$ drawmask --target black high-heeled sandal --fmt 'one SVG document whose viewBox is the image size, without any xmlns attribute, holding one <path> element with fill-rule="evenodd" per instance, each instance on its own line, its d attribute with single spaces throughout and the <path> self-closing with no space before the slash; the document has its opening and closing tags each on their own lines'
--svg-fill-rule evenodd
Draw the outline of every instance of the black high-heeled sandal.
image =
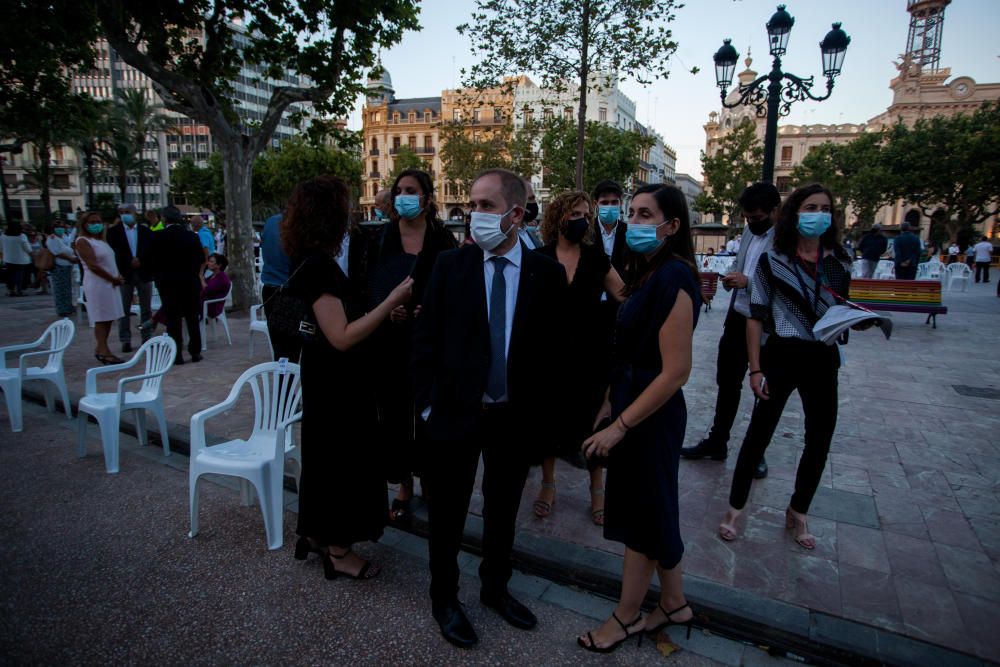
<svg viewBox="0 0 1000 667">
<path fill-rule="evenodd" d="M 314 544 L 310 539 L 301 535 L 295 545 L 294 558 L 298 560 L 306 560 L 309 552 L 323 555 L 323 551 L 319 546 Z"/>
<path fill-rule="evenodd" d="M 410 499 L 403 500 L 397 498 L 392 500 L 389 516 L 391 522 L 396 525 L 407 527 L 411 524 L 412 520 L 411 503 Z"/>
<path fill-rule="evenodd" d="M 337 570 L 335 567 L 332 559 L 341 560 L 345 558 L 353 552 L 349 549 L 339 556 L 328 551 L 326 557 L 323 558 L 324 573 L 326 580 L 332 580 L 341 575 L 359 580 L 367 580 L 376 577 L 381 571 L 379 566 L 367 561 L 358 573 L 354 575 Z"/>
<path fill-rule="evenodd" d="M 625 637 L 616 641 L 609 645 L 604 647 L 598 647 L 590 630 L 586 634 L 589 644 L 585 643 L 580 636 L 577 639 L 578 645 L 589 651 L 599 653 L 610 653 L 615 650 L 622 644 L 633 636 L 638 636 L 638 645 L 641 646 L 643 631 L 629 632 L 628 628 L 634 625 L 640 621 L 642 617 L 641 613 L 630 623 L 624 624 L 616 614 L 612 612 L 612 617 L 620 626 L 625 633 Z"/>
<path fill-rule="evenodd" d="M 668 613 L 658 601 L 657 607 L 665 614 L 665 620 L 653 628 L 644 630 L 648 635 L 653 637 L 666 628 L 670 626 L 686 626 L 687 630 L 687 639 L 690 639 L 693 617 L 683 622 L 674 622 L 671 618 L 672 615 L 690 607 L 688 603 Z"/>
</svg>

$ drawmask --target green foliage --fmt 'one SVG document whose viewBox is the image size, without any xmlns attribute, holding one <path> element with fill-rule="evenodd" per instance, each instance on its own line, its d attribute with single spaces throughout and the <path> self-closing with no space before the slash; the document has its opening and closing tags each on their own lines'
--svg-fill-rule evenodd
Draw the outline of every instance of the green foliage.
<svg viewBox="0 0 1000 667">
<path fill-rule="evenodd" d="M 468 72 L 463 71 L 464 84 L 476 90 L 499 86 L 505 77 L 527 73 L 539 79 L 542 86 L 555 92 L 565 91 L 570 83 L 579 86 L 574 179 L 575 187 L 582 188 L 584 184 L 584 156 L 591 157 L 584 149 L 587 93 L 611 85 L 604 74 L 610 72 L 619 80 L 633 78 L 644 84 L 668 75 L 668 59 L 678 47 L 666 25 L 674 19 L 673 9 L 680 7 L 672 0 L 478 0 L 470 22 L 460 25 L 457 30 L 470 38 L 472 53 L 477 64 Z"/>
<path fill-rule="evenodd" d="M 638 169 L 642 150 L 652 147 L 654 140 L 633 131 L 624 131 L 606 124 L 590 121 L 585 125 L 585 152 L 587 156 L 581 189 L 588 192 L 601 180 L 610 179 L 624 184 Z M 576 123 L 562 118 L 552 118 L 546 122 L 540 142 L 544 183 L 551 193 L 557 193 L 578 188 L 575 172 L 576 132 Z"/>
<path fill-rule="evenodd" d="M 310 178 L 323 175 L 337 176 L 348 182 L 355 191 L 359 190 L 361 183 L 362 163 L 354 154 L 339 150 L 323 144 L 313 145 L 299 138 L 293 138 L 282 143 L 280 149 L 268 150 L 257 157 L 254 167 L 254 205 L 264 210 L 276 211 L 283 207 L 297 184 Z"/>
<path fill-rule="evenodd" d="M 397 176 L 402 172 L 408 169 L 417 169 L 431 172 L 430 168 L 420 156 L 408 145 L 402 144 L 397 148 L 393 148 L 394 153 L 391 154 L 392 164 L 392 169 L 388 171 L 382 180 L 383 187 L 390 188 Z M 360 175 L 360 166 L 358 172 Z"/>
<path fill-rule="evenodd" d="M 473 138 L 471 126 L 463 122 L 447 122 L 440 127 L 440 154 L 443 172 L 448 183 L 460 193 L 467 195 L 476 174 L 484 169 L 491 168 L 500 168 L 511 169 L 513 165 L 507 150 L 513 131 L 509 125 L 495 128 L 477 126 L 478 140 Z M 518 171 L 517 173 L 529 175 L 533 172 Z"/>
<path fill-rule="evenodd" d="M 136 171 L 140 187 L 141 199 L 140 210 L 144 213 L 146 209 L 145 182 L 146 173 L 154 166 L 151 161 L 142 158 L 142 152 L 148 137 L 171 128 L 168 118 L 161 113 L 162 107 L 151 102 L 143 89 L 124 89 L 117 91 L 114 112 L 120 120 L 120 127 L 131 140 L 137 159 Z"/>
<path fill-rule="evenodd" d="M 851 206 L 862 231 L 870 228 L 879 209 L 894 202 L 901 193 L 901 185 L 895 171 L 887 164 L 885 147 L 886 135 L 882 132 L 864 133 L 856 139 L 844 144 L 825 143 L 811 150 L 790 175 L 795 187 L 811 183 L 821 183 L 831 190 L 842 214 L 847 204 Z"/>
<path fill-rule="evenodd" d="M 901 183 L 903 197 L 921 208 L 930 217 L 940 207 L 949 213 L 945 223 L 951 238 L 956 238 L 959 233 L 1000 214 L 1000 102 L 987 102 L 973 113 L 949 117 L 941 116 L 918 120 L 911 129 L 900 124 L 890 130 L 886 154 L 887 168 L 893 172 Z"/>
<path fill-rule="evenodd" d="M 704 213 L 710 213 L 718 217 L 729 215 L 730 225 L 740 214 L 738 199 L 746 186 L 760 179 L 763 163 L 763 147 L 756 135 L 754 123 L 746 118 L 741 124 L 734 128 L 720 141 L 718 151 L 710 157 L 701 151 L 702 170 L 706 187 L 705 191 L 697 196 L 694 203 L 695 210 Z"/>
<path fill-rule="evenodd" d="M 190 156 L 183 156 L 178 162 L 170 174 L 170 191 L 172 199 L 179 196 L 184 198 L 188 205 L 206 209 L 216 213 L 224 209 L 225 201 L 224 182 L 221 156 L 217 153 L 213 153 L 209 158 L 207 167 L 199 167 Z"/>
</svg>

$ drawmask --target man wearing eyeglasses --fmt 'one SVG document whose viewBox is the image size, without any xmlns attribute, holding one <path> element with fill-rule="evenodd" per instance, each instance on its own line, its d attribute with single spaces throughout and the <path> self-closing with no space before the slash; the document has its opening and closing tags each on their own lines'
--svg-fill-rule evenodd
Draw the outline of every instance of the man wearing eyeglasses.
<svg viewBox="0 0 1000 667">
<path fill-rule="evenodd" d="M 772 247 L 774 233 L 773 224 L 781 202 L 777 188 L 772 183 L 756 183 L 746 188 L 739 198 L 745 224 L 737 253 L 735 269 L 720 279 L 724 288 L 733 292 L 718 350 L 716 382 L 718 386 L 717 404 L 710 434 L 696 445 L 681 449 L 683 458 L 722 461 L 727 458 L 730 433 L 738 411 L 743 383 L 748 367 L 746 335 L 746 322 L 750 312 L 749 276 L 753 274 L 760 256 Z M 762 457 L 755 472 L 755 479 L 767 477 L 767 463 Z"/>
</svg>

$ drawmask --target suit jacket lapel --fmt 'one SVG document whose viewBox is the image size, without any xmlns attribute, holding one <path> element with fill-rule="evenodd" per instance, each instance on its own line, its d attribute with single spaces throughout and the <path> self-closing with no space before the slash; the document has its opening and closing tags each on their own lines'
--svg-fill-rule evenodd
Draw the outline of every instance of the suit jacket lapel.
<svg viewBox="0 0 1000 667">
<path fill-rule="evenodd" d="M 490 337 L 487 304 L 487 288 L 485 284 L 484 261 L 484 251 L 477 246 L 466 254 L 468 258 L 464 273 L 464 289 L 466 301 L 472 308 L 476 320 L 475 329 L 479 337 L 485 344 L 487 351 L 489 350 L 489 341 Z"/>
</svg>

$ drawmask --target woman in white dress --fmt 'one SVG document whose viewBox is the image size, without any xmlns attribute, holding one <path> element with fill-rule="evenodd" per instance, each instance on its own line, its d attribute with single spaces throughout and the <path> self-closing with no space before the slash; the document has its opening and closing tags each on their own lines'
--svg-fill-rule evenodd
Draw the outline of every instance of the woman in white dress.
<svg viewBox="0 0 1000 667">
<path fill-rule="evenodd" d="M 116 267 L 114 252 L 104 240 L 105 234 L 105 226 L 99 212 L 89 212 L 82 215 L 78 221 L 78 237 L 75 243 L 75 249 L 84 267 L 83 288 L 88 318 L 94 329 L 96 342 L 95 357 L 103 364 L 123 363 L 122 359 L 114 355 L 108 346 L 108 337 L 113 323 L 125 315 L 118 287 L 124 282 Z"/>
</svg>

